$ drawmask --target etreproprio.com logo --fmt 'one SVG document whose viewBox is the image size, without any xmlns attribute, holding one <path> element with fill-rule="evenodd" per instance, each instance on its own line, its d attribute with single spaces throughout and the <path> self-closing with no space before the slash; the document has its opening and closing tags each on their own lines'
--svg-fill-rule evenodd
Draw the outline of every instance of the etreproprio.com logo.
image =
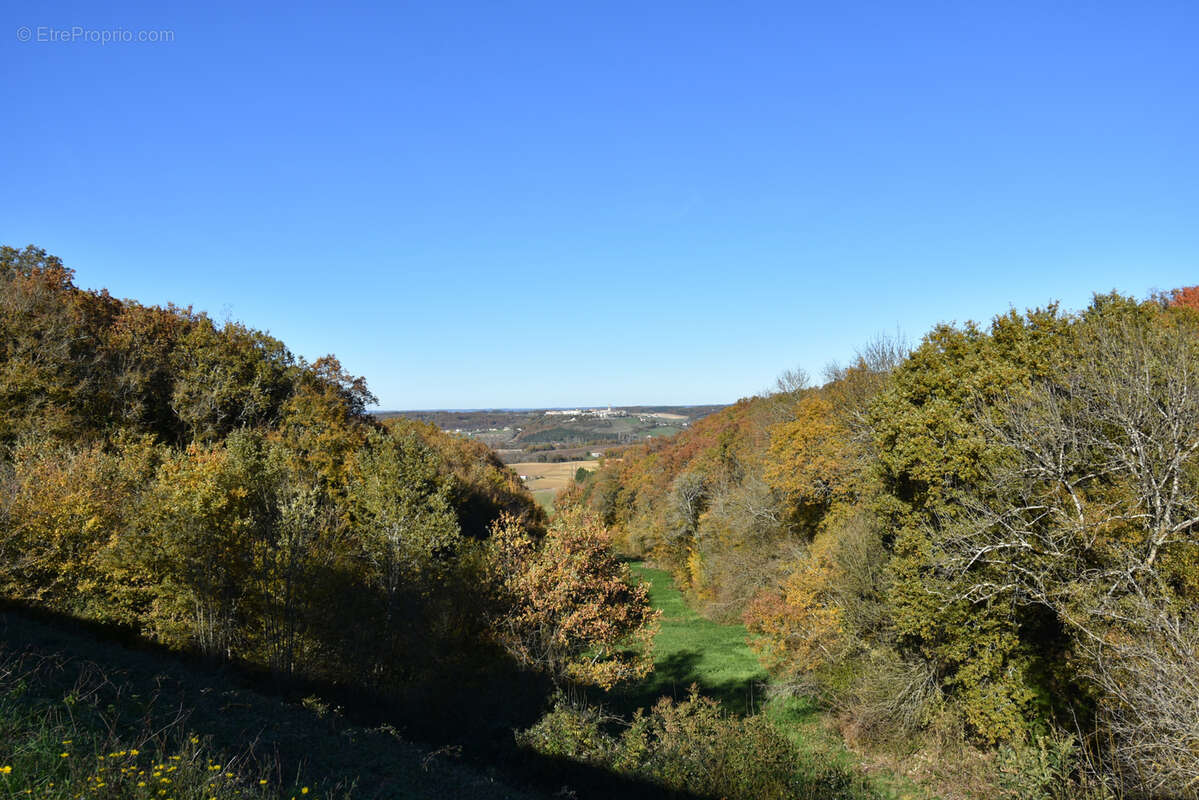
<svg viewBox="0 0 1199 800">
<path fill-rule="evenodd" d="M 111 28 L 91 28 L 83 26 L 57 27 L 53 26 L 21 26 L 16 29 L 16 40 L 23 43 L 84 43 L 105 45 L 110 44 L 141 43 L 168 43 L 175 41 L 175 32 L 171 29 L 128 29 L 119 27 Z"/>
</svg>

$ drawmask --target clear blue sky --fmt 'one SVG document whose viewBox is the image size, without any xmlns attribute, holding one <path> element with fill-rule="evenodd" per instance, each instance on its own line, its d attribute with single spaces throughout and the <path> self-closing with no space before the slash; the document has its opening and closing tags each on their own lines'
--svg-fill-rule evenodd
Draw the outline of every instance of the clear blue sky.
<svg viewBox="0 0 1199 800">
<path fill-rule="evenodd" d="M 0 35 L 3 191 L 0 197 L 0 243 L 42 246 L 76 268 L 78 283 L 149 303 L 177 302 L 266 329 L 310 359 L 331 351 L 370 382 L 384 408 L 491 407 L 727 402 L 765 389 L 782 369 L 799 365 L 815 373 L 878 333 L 900 329 L 916 339 L 937 321 L 975 319 L 1056 300 L 1077 309 L 1098 289 L 1135 294 L 1199 281 L 1199 3 L 1179 2 L 566 2 L 495 2 L 309 6 L 297 3 L 7 3 Z M 73 28 L 173 31 L 168 43 L 44 41 Z"/>
</svg>

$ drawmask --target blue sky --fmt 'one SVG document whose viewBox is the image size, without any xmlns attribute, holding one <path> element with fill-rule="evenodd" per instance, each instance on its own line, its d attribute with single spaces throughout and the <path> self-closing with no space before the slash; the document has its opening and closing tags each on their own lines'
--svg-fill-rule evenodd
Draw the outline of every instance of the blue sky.
<svg viewBox="0 0 1199 800">
<path fill-rule="evenodd" d="M 764 390 L 783 369 L 799 365 L 815 373 L 882 331 L 918 337 L 938 321 L 977 319 L 1058 299 L 1071 309 L 1112 288 L 1136 295 L 1199 281 L 1199 5 L 1193 2 L 797 3 L 493 2 L 475 3 L 301 4 L 7 4 L 0 34 L 0 98 L 6 111 L 0 155 L 9 189 L 0 196 L 0 243 L 41 246 L 76 268 L 78 284 L 149 303 L 177 302 L 268 330 L 310 359 L 331 351 L 370 382 L 385 408 L 496 407 L 725 402 Z M 83 41 L 110 30 L 173 32 L 173 41 L 156 43 Z"/>
</svg>

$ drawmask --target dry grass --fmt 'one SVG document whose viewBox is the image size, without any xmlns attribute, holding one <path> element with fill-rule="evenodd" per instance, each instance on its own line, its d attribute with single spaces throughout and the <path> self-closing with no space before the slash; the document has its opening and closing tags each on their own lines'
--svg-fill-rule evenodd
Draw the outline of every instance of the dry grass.
<svg viewBox="0 0 1199 800">
<path fill-rule="evenodd" d="M 532 491 L 541 490 L 553 490 L 557 491 L 565 488 L 572 482 L 577 471 L 581 467 L 590 471 L 598 469 L 599 461 L 569 461 L 571 462 L 551 463 L 525 462 L 508 464 L 509 467 L 522 476 L 527 476 L 525 482 L 526 487 Z"/>
</svg>

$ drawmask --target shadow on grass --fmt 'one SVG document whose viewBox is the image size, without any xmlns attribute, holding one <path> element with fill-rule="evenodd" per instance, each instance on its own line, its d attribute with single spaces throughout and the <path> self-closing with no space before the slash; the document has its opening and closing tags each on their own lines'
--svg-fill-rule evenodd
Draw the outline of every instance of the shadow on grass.
<svg viewBox="0 0 1199 800">
<path fill-rule="evenodd" d="M 739 715 L 749 715 L 759 711 L 765 699 L 760 681 L 755 678 L 721 682 L 716 682 L 705 678 L 699 668 L 701 654 L 695 651 L 678 651 L 657 661 L 654 670 L 644 681 L 632 686 L 622 687 L 602 695 L 592 693 L 589 699 L 616 713 L 627 716 L 639 708 L 649 709 L 663 696 L 677 701 L 686 700 L 692 685 L 696 685 L 702 695 L 718 700 L 726 712 Z"/>
<path fill-rule="evenodd" d="M 129 734 L 185 716 L 186 731 L 206 736 L 219 751 L 242 754 L 253 744 L 253 758 L 270 761 L 281 786 L 297 778 L 326 787 L 354 787 L 354 798 L 611 798 L 692 798 L 597 768 L 520 749 L 516 745 L 512 730 L 531 726 L 548 707 L 549 688 L 541 678 L 507 666 L 471 679 L 456 678 L 383 697 L 351 687 L 277 678 L 244 665 L 219 665 L 139 639 L 129 633 L 43 611 L 16 610 L 0 607 L 0 650 L 62 657 L 63 665 L 39 702 L 61 702 L 82 673 L 99 668 L 113 696 L 113 724 L 118 732 L 126 728 Z"/>
</svg>

